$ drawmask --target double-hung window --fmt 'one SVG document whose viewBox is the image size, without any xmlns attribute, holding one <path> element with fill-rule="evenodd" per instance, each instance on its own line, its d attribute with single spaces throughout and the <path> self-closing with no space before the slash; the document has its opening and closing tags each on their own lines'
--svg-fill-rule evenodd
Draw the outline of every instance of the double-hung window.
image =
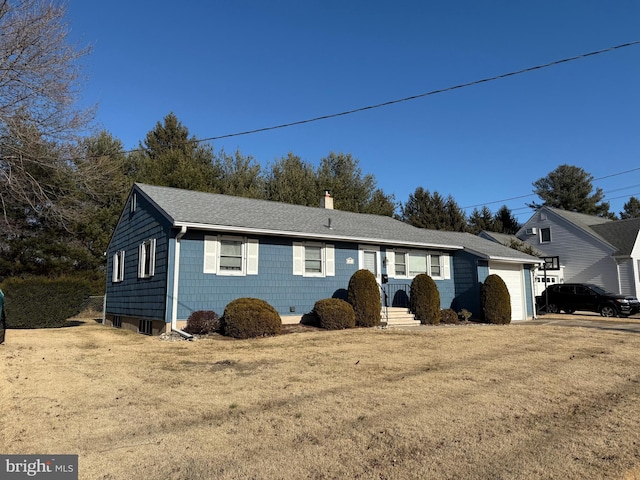
<svg viewBox="0 0 640 480">
<path fill-rule="evenodd" d="M 309 277 L 318 277 L 335 276 L 334 246 L 329 244 L 310 242 L 293 243 L 293 274 Z"/>
<path fill-rule="evenodd" d="M 204 259 L 203 272 L 213 274 L 224 276 L 233 276 L 258 275 L 258 256 L 259 244 L 257 239 L 247 239 L 246 237 L 226 236 L 221 235 L 219 236 L 205 236 L 204 241 Z"/>
<path fill-rule="evenodd" d="M 386 257 L 387 274 L 392 278 L 413 278 L 418 275 L 426 273 L 435 279 L 450 279 L 449 257 L 446 253 L 442 253 L 410 250 L 387 250 Z"/>
<path fill-rule="evenodd" d="M 220 244 L 219 271 L 224 272 L 233 273 L 242 272 L 243 268 L 243 241 L 240 239 L 223 239 L 220 240 Z"/>
<path fill-rule="evenodd" d="M 394 263 L 395 271 L 395 276 L 402 277 L 407 277 L 407 252 L 395 252 L 395 259 Z"/>
<path fill-rule="evenodd" d="M 442 277 L 441 260 L 442 257 L 438 255 L 430 255 L 430 276 L 433 277 Z"/>
<path fill-rule="evenodd" d="M 113 256 L 113 262 L 112 281 L 113 283 L 122 282 L 124 279 L 124 272 L 125 250 L 116 252 Z"/>
<path fill-rule="evenodd" d="M 155 272 L 156 239 L 149 239 L 140 244 L 138 251 L 139 255 L 138 272 L 138 278 L 149 278 L 153 276 Z"/>
</svg>

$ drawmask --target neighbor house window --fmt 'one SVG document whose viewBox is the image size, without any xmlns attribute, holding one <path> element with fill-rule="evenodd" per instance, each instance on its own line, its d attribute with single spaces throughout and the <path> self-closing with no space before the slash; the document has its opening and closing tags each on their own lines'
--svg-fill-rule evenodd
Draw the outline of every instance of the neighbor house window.
<svg viewBox="0 0 640 480">
<path fill-rule="evenodd" d="M 141 278 L 148 278 L 153 276 L 155 272 L 155 261 L 156 239 L 149 239 L 139 245 L 139 254 L 138 277 Z"/>
<path fill-rule="evenodd" d="M 334 246 L 329 244 L 307 242 L 293 243 L 293 274 L 310 277 L 318 277 L 335 276 Z"/>
<path fill-rule="evenodd" d="M 551 229 L 549 228 L 541 228 L 540 231 L 540 242 L 542 243 L 546 243 L 551 242 Z"/>
<path fill-rule="evenodd" d="M 258 275 L 258 254 L 259 244 L 257 239 L 248 239 L 244 237 L 226 236 L 205 236 L 204 241 L 204 257 L 203 272 L 211 274 L 233 276 Z"/>
<path fill-rule="evenodd" d="M 449 257 L 447 254 L 416 251 L 405 251 L 387 250 L 386 257 L 387 274 L 392 278 L 412 278 L 418 275 L 426 273 L 436 279 L 450 279 Z"/>
<path fill-rule="evenodd" d="M 113 264 L 112 281 L 115 283 L 123 281 L 124 277 L 124 267 L 125 251 L 117 251 L 113 256 Z"/>
</svg>

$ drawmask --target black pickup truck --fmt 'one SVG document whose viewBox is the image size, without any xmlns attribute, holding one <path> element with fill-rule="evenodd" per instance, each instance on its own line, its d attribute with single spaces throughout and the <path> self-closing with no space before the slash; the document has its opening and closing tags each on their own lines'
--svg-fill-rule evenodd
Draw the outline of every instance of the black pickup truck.
<svg viewBox="0 0 640 480">
<path fill-rule="evenodd" d="M 640 312 L 640 303 L 636 297 L 617 294 L 607 291 L 601 287 L 593 284 L 567 283 L 551 285 L 536 299 L 539 312 L 557 313 L 562 310 L 566 313 L 573 313 L 577 311 L 590 311 L 597 312 L 606 317 L 629 316 Z"/>
</svg>

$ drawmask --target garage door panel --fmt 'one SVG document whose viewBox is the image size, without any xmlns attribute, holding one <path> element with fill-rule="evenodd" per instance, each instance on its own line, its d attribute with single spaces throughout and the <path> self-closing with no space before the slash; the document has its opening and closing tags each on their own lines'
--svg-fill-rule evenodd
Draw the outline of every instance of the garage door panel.
<svg viewBox="0 0 640 480">
<path fill-rule="evenodd" d="M 499 275 L 503 280 L 507 286 L 511 298 L 512 320 L 526 320 L 526 309 L 524 303 L 524 282 L 522 266 L 518 264 L 512 264 L 492 262 L 489 266 L 489 273 Z"/>
</svg>

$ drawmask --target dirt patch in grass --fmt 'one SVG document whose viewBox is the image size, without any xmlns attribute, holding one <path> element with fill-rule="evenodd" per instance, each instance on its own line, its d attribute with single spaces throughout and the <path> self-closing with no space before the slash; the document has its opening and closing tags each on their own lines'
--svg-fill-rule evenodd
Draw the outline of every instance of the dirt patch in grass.
<svg viewBox="0 0 640 480">
<path fill-rule="evenodd" d="M 510 479 L 551 478 L 576 479 L 639 478 L 640 456 L 640 335 L 542 325 L 472 326 L 415 330 L 368 329 L 328 332 L 305 327 L 284 336 L 230 342 L 213 337 L 191 342 L 168 342 L 88 322 L 73 328 L 7 331 L 6 344 L 0 346 L 0 451 L 7 453 L 79 453 L 80 479 L 384 478 L 389 479 L 421 478 Z"/>
</svg>

